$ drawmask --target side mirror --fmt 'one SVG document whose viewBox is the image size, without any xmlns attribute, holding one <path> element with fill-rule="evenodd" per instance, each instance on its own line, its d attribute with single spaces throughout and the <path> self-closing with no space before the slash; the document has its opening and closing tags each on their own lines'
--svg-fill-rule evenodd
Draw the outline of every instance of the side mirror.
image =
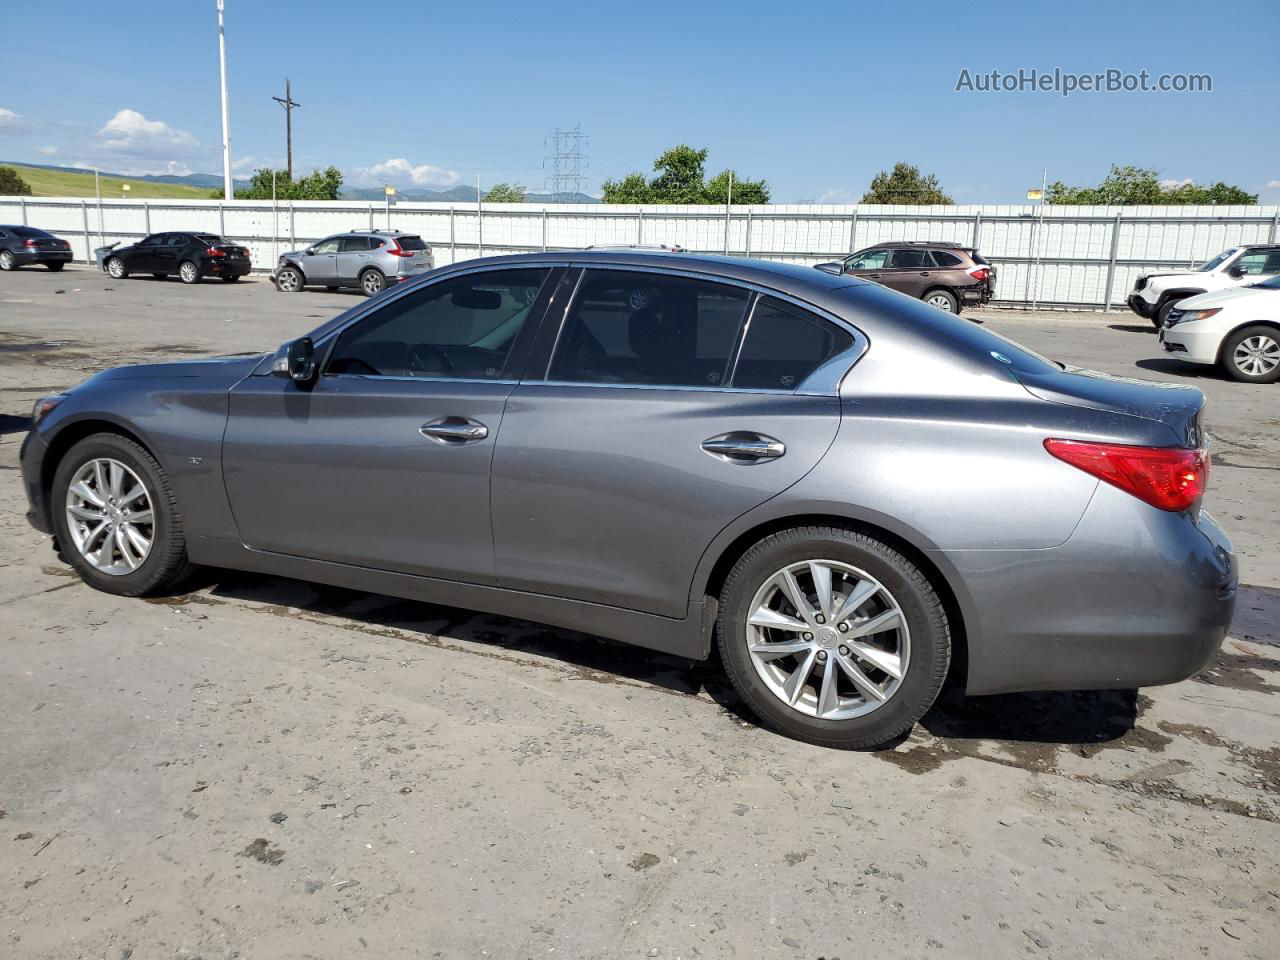
<svg viewBox="0 0 1280 960">
<path fill-rule="evenodd" d="M 1228 269 L 1228 275 L 1235 279 L 1239 279 L 1245 276 L 1244 268 L 1237 264 Z"/>
<path fill-rule="evenodd" d="M 815 265 L 815 269 L 828 273 L 838 275 L 843 272 L 843 262 L 827 262 L 821 263 Z"/>
<path fill-rule="evenodd" d="M 315 256 L 315 247 L 309 247 L 305 249 L 304 254 L 307 256 Z"/>
<path fill-rule="evenodd" d="M 308 337 L 303 337 L 281 345 L 274 358 L 271 371 L 273 375 L 291 379 L 299 383 L 308 383 L 314 379 L 316 374 L 316 366 L 313 341 Z"/>
</svg>

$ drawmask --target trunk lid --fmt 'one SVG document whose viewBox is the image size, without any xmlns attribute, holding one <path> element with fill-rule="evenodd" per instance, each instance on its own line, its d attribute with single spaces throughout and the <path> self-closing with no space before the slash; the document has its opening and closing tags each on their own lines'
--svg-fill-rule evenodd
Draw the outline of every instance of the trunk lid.
<svg viewBox="0 0 1280 960">
<path fill-rule="evenodd" d="M 1192 449 L 1199 449 L 1205 446 L 1201 420 L 1205 403 L 1204 393 L 1194 387 L 1117 377 L 1081 368 L 1068 367 L 1052 371 L 1016 369 L 1014 375 L 1026 390 L 1038 398 L 1051 402 L 1116 412 L 1161 423 L 1170 429 L 1178 445 Z"/>
</svg>

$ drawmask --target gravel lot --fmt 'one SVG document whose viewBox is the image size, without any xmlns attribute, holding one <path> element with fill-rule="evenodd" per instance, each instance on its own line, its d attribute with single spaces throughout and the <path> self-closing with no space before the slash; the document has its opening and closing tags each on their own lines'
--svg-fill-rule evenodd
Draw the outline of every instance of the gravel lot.
<svg viewBox="0 0 1280 960">
<path fill-rule="evenodd" d="M 280 295 L 261 277 L 235 285 L 122 280 L 76 266 L 57 276 L 33 269 L 0 276 L 0 912 L 0 956 L 33 958 L 270 957 L 862 957 L 874 950 L 909 956 L 1275 957 L 1280 914 L 1280 387 L 1243 386 L 1163 359 L 1146 324 L 1128 314 L 981 313 L 991 327 L 1057 359 L 1135 377 L 1195 383 L 1209 395 L 1214 461 L 1208 505 L 1235 539 L 1247 588 L 1223 654 L 1204 674 L 1182 684 L 1130 693 L 1005 696 L 940 705 L 894 750 L 850 755 L 781 740 L 747 722 L 718 669 L 518 621 L 280 580 L 211 570 L 187 596 L 130 602 L 85 588 L 26 523 L 16 461 L 31 402 L 104 367 L 167 357 L 266 349 L 307 331 L 356 300 L 349 294 Z"/>
</svg>

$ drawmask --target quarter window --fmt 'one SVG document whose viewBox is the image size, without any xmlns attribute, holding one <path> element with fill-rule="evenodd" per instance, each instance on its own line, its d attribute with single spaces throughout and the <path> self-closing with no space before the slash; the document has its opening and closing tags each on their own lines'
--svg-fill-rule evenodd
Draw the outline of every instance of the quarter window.
<svg viewBox="0 0 1280 960">
<path fill-rule="evenodd" d="M 947 252 L 934 250 L 932 254 L 934 260 L 937 265 L 942 268 L 948 268 L 960 266 L 964 262 L 957 256 Z"/>
<path fill-rule="evenodd" d="M 717 387 L 725 384 L 728 366 L 749 299 L 747 290 L 699 279 L 637 272 L 587 268 L 560 335 L 548 372 L 549 380 L 625 385 Z"/>
<path fill-rule="evenodd" d="M 769 296 L 762 296 L 753 311 L 732 380 L 733 388 L 745 389 L 793 390 L 816 369 L 832 357 L 848 349 L 854 340 L 850 334 L 798 307 Z"/>
<path fill-rule="evenodd" d="M 537 269 L 487 271 L 439 281 L 390 302 L 360 320 L 341 334 L 327 366 L 327 374 L 474 379 L 500 379 L 514 375 L 507 367 L 513 345 L 525 323 L 549 270 Z"/>
</svg>

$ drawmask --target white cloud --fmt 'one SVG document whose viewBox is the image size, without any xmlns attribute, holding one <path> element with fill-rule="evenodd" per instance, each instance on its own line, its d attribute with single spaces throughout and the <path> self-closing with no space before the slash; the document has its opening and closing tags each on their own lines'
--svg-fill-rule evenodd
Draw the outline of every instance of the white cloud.
<svg viewBox="0 0 1280 960">
<path fill-rule="evenodd" d="M 1159 185 L 1166 190 L 1193 184 L 1194 180 L 1191 178 L 1185 178 L 1180 180 L 1176 179 L 1163 179 L 1159 181 Z"/>
<path fill-rule="evenodd" d="M 158 146 L 186 150 L 198 147 L 199 143 L 193 135 L 186 131 L 174 128 L 159 120 L 149 120 L 139 112 L 126 108 L 117 112 L 98 133 L 102 144 L 107 149 L 130 150 L 142 147 L 153 148 Z"/>
<path fill-rule="evenodd" d="M 1268 181 L 1265 185 L 1266 189 L 1273 189 L 1280 190 L 1280 179 L 1274 179 Z"/>
<path fill-rule="evenodd" d="M 58 147 L 54 145 L 47 145 L 40 148 L 38 152 L 45 156 L 52 156 L 58 153 Z"/>
<path fill-rule="evenodd" d="M 816 202 L 822 204 L 852 204 L 857 203 L 859 197 L 849 191 L 842 189 L 829 189 L 817 198 Z"/>
<path fill-rule="evenodd" d="M 452 186 L 460 182 L 460 175 L 455 171 L 428 164 L 413 165 L 406 158 L 393 158 L 369 167 L 356 168 L 351 177 L 354 187 L 373 187 L 388 184 L 401 187 L 415 186 L 437 188 Z"/>
<path fill-rule="evenodd" d="M 163 121 L 149 119 L 137 111 L 127 108 L 117 111 L 98 132 L 90 148 L 97 162 L 93 164 L 81 163 L 76 166 L 96 166 L 120 173 L 134 175 L 186 175 L 193 172 L 193 164 L 206 168 L 212 158 L 211 150 L 203 146 L 190 132 L 170 126 Z"/>
<path fill-rule="evenodd" d="M 14 111 L 4 108 L 0 108 L 0 129 L 16 129 L 22 125 L 22 117 Z"/>
</svg>

